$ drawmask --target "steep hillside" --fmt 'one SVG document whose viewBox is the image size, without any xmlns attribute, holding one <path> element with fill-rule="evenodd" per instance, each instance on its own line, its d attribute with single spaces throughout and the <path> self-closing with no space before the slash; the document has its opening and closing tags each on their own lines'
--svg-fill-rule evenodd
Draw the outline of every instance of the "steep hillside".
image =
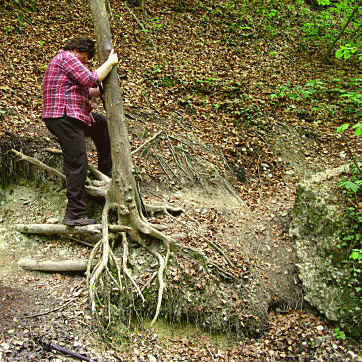
<svg viewBox="0 0 362 362">
<path fill-rule="evenodd" d="M 298 360 L 357 360 L 356 347 L 335 337 L 333 327 L 304 307 L 302 292 L 296 273 L 294 244 L 287 234 L 290 212 L 294 202 L 296 181 L 319 170 L 346 162 L 346 139 L 334 130 L 347 120 L 355 120 L 355 113 L 347 113 L 332 90 L 337 79 L 358 78 L 358 68 L 333 59 L 328 64 L 322 61 L 323 49 L 305 43 L 300 30 L 302 16 L 292 2 L 264 1 L 265 12 L 247 2 L 178 0 L 162 1 L 146 0 L 143 10 L 135 5 L 138 1 L 108 1 L 114 44 L 120 60 L 118 70 L 123 96 L 131 146 L 133 152 L 151 136 L 158 135 L 147 147 L 134 154 L 136 177 L 147 201 L 162 200 L 182 206 L 186 212 L 178 219 L 169 216 L 151 221 L 167 224 L 169 233 L 176 234 L 190 247 L 199 247 L 229 273 L 221 277 L 220 300 L 209 301 L 206 293 L 200 292 L 200 305 L 178 287 L 180 265 L 189 281 L 187 292 L 203 289 L 212 279 L 183 257 L 176 257 L 170 269 L 169 286 L 173 293 L 165 303 L 164 316 L 175 322 L 173 306 L 191 312 L 183 322 L 193 322 L 192 326 L 159 322 L 155 329 L 149 329 L 147 324 L 124 335 L 124 330 L 115 330 L 109 341 L 113 349 L 97 340 L 92 347 L 88 338 L 92 330 L 84 281 L 81 277 L 19 273 L 16 259 L 35 250 L 42 256 L 89 257 L 89 250 L 76 244 L 71 246 L 58 238 L 31 238 L 8 231 L 7 227 L 15 223 L 40 222 L 61 218 L 65 199 L 61 183 L 17 160 L 9 151 L 12 147 L 60 168 L 60 157 L 46 150 L 58 145 L 41 120 L 41 83 L 48 61 L 73 36 L 94 36 L 89 2 L 84 0 L 34 1 L 0 1 L 0 34 L 3 41 L 0 50 L 0 190 L 2 234 L 0 241 L 0 298 L 6 302 L 0 308 L 0 357 L 7 355 L 12 360 L 40 359 L 51 360 L 53 354 L 34 344 L 35 333 L 105 360 L 271 360 L 293 359 Z M 242 303 L 251 302 L 256 294 L 255 309 L 245 310 L 240 323 L 235 327 L 233 314 Z M 351 152 L 360 153 L 361 145 L 356 137 L 348 141 Z M 95 161 L 93 145 L 89 145 L 91 162 Z M 93 105 L 103 113 L 101 101 Z M 40 181 L 47 181 L 50 185 L 39 187 Z M 94 68 L 99 64 L 95 59 L 90 66 Z M 238 275 L 238 283 L 229 280 Z M 37 179 L 34 185 L 26 179 Z M 54 301 L 62 307 L 59 313 Z M 142 258 L 135 252 L 134 259 Z"/>
<path fill-rule="evenodd" d="M 324 166 L 334 158 L 323 158 L 331 153 L 338 155 L 342 147 L 334 132 L 335 126 L 344 121 L 344 116 L 337 108 L 332 115 L 323 108 L 319 111 L 313 110 L 313 104 L 304 106 L 282 97 L 273 100 L 271 94 L 278 94 L 279 86 L 303 86 L 308 80 L 319 79 L 326 81 L 342 73 L 346 76 L 353 71 L 344 67 L 343 63 L 326 65 L 304 53 L 296 40 L 300 34 L 295 26 L 299 16 L 291 11 L 280 14 L 280 19 L 268 26 L 266 17 L 250 9 L 244 9 L 244 15 L 238 18 L 242 5 L 229 6 L 223 1 L 199 3 L 191 1 L 147 2 L 144 11 L 120 1 L 110 1 L 115 48 L 120 56 L 119 74 L 127 112 L 132 149 L 136 149 L 145 139 L 162 130 L 165 134 L 156 143 L 155 149 L 164 162 L 176 166 L 169 149 L 166 134 L 175 146 L 180 147 L 189 141 L 187 149 L 198 161 L 206 160 L 233 183 L 244 200 L 252 205 L 261 193 L 270 194 L 280 180 L 280 176 L 297 162 L 306 164 L 306 170 L 318 161 Z M 3 147 L 6 140 L 20 137 L 22 142 L 26 139 L 46 139 L 50 137 L 41 120 L 41 80 L 48 61 L 69 38 L 83 35 L 94 37 L 91 17 L 87 1 L 76 0 L 71 2 L 61 1 L 54 2 L 38 1 L 32 10 L 19 9 L 10 1 L 11 6 L 2 6 L 1 27 L 4 44 L 0 51 L 1 66 L 0 81 L 2 94 L 0 107 L 3 126 L 0 131 Z M 166 177 L 152 148 L 145 157 L 134 156 L 140 180 L 146 182 Z M 283 142 L 283 133 L 301 134 L 303 141 L 299 146 L 306 148 L 294 156 L 288 150 L 289 135 Z M 290 26 L 290 31 L 286 33 L 285 26 Z"/>
</svg>

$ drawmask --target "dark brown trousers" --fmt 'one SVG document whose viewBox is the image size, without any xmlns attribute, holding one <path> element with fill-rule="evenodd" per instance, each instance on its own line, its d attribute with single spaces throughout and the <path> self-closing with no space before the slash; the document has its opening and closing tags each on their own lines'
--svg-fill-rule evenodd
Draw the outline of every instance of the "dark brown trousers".
<svg viewBox="0 0 362 362">
<path fill-rule="evenodd" d="M 66 176 L 66 182 L 68 203 L 66 208 L 65 217 L 72 218 L 78 218 L 86 215 L 86 193 L 84 188 L 87 174 L 88 164 L 85 140 L 86 137 L 91 137 L 96 147 L 98 155 L 98 169 L 105 174 L 110 175 L 112 168 L 112 164 L 110 148 L 110 142 L 106 118 L 102 115 L 97 113 L 92 113 L 96 123 L 90 127 L 78 120 L 66 116 L 59 118 L 45 120 L 46 125 L 50 132 L 56 136 L 60 144 L 63 153 L 64 165 L 64 172 Z"/>
</svg>

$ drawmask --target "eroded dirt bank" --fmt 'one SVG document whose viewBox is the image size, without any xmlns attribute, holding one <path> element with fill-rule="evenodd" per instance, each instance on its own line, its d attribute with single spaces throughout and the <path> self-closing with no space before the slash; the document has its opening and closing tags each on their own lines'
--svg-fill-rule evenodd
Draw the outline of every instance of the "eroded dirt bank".
<svg viewBox="0 0 362 362">
<path fill-rule="evenodd" d="M 191 324 L 168 324 L 160 320 L 154 329 L 147 328 L 147 323 L 135 329 L 129 329 L 127 339 L 123 331 L 114 331 L 107 345 L 100 339 L 92 325 L 88 307 L 84 275 L 72 275 L 50 274 L 24 271 L 16 265 L 19 258 L 25 256 L 36 256 L 40 258 L 63 259 L 88 256 L 91 249 L 74 241 L 33 235 L 25 235 L 9 230 L 14 223 L 39 223 L 62 217 L 65 200 L 64 192 L 59 184 L 50 183 L 45 187 L 23 180 L 16 185 L 11 185 L 2 192 L 0 251 L 0 295 L 1 335 L 0 352 L 4 361 L 35 361 L 72 360 L 69 356 L 44 350 L 44 343 L 49 343 L 92 358 L 105 361 L 128 360 L 206 360 L 278 360 L 288 358 L 298 360 L 328 359 L 343 360 L 357 360 L 356 348 L 334 338 L 332 328 L 309 312 L 303 311 L 303 298 L 295 272 L 293 243 L 286 235 L 289 210 L 293 203 L 293 190 L 283 191 L 274 198 L 260 204 L 256 212 L 239 203 L 223 190 L 213 189 L 213 193 L 197 190 L 180 190 L 163 197 L 169 201 L 184 206 L 185 214 L 180 218 L 192 228 L 186 232 L 197 235 L 196 228 L 189 220 L 200 215 L 216 215 L 218 219 L 214 224 L 209 220 L 199 227 L 200 234 L 217 226 L 215 234 L 234 244 L 237 253 L 242 253 L 251 265 L 265 278 L 259 281 L 272 297 L 267 324 L 260 339 L 240 338 L 220 334 L 210 334 Z M 172 232 L 185 231 L 185 225 L 173 223 Z M 158 220 L 167 225 L 169 219 Z"/>
</svg>

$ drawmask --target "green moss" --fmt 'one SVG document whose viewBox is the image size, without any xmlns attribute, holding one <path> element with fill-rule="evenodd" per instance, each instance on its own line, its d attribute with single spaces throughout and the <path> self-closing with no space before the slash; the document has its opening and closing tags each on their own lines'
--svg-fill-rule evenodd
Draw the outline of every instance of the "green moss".
<svg viewBox="0 0 362 362">
<path fill-rule="evenodd" d="M 162 337 L 167 340 L 169 338 L 177 338 L 194 337 L 201 336 L 209 338 L 212 343 L 218 348 L 227 349 L 240 342 L 240 340 L 233 338 L 230 335 L 218 333 L 208 333 L 191 323 L 170 323 L 164 320 L 159 320 L 151 327 L 151 320 L 144 320 L 141 326 L 147 328 L 152 328 L 162 340 Z"/>
<path fill-rule="evenodd" d="M 361 337 L 361 298 L 359 297 L 361 289 L 360 276 L 360 267 L 357 260 L 350 260 L 349 256 L 352 250 L 360 245 L 360 218 L 356 217 L 352 218 L 345 212 L 348 201 L 336 188 L 336 180 L 324 177 L 319 177 L 301 184 L 297 189 L 297 196 L 293 214 L 294 223 L 291 229 L 297 239 L 297 252 L 307 299 L 330 319 L 338 319 L 339 326 L 349 335 L 357 339 Z M 353 245 L 352 240 L 358 240 Z M 357 215 L 355 209 L 352 214 Z"/>
<path fill-rule="evenodd" d="M 241 338 L 245 336 L 260 336 L 267 321 L 268 307 L 265 296 L 259 297 L 255 294 L 255 290 L 234 280 L 223 279 L 212 271 L 201 266 L 200 261 L 189 256 L 182 260 L 185 265 L 171 257 L 169 267 L 165 277 L 166 287 L 163 296 L 159 319 L 172 325 L 187 325 L 192 324 L 194 329 L 201 330 L 205 333 L 218 335 L 225 334 L 230 337 L 234 336 Z M 144 304 L 135 292 L 124 292 L 120 293 L 112 292 L 112 304 L 117 311 L 116 320 L 126 325 L 131 321 L 142 324 L 154 317 L 158 295 L 158 284 L 156 278 L 150 288 L 143 290 Z M 135 278 L 144 273 L 141 266 L 153 264 L 153 260 L 143 248 L 133 249 L 132 262 L 133 266 L 132 271 Z M 257 290 L 263 288 L 258 285 Z M 156 270 L 151 270 L 150 275 Z M 103 322 L 107 324 L 107 319 Z"/>
</svg>

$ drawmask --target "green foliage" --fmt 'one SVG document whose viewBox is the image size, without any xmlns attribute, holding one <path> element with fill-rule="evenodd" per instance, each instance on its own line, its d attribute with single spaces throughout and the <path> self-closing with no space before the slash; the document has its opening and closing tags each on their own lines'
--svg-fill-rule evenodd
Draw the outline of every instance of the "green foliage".
<svg viewBox="0 0 362 362">
<path fill-rule="evenodd" d="M 336 51 L 335 55 L 337 59 L 342 59 L 347 60 L 351 58 L 353 54 L 354 54 L 357 52 L 358 48 L 357 46 L 350 43 L 343 45 Z M 362 53 L 359 53 L 359 60 L 362 60 Z"/>
<path fill-rule="evenodd" d="M 303 86 L 296 85 L 298 86 L 291 87 L 289 83 L 282 85 L 273 93 L 270 96 L 272 100 L 278 99 L 283 99 L 288 98 L 293 101 L 300 101 L 315 98 L 319 92 L 324 91 L 326 88 L 325 83 L 319 79 L 310 80 Z"/>
<path fill-rule="evenodd" d="M 304 85 L 297 85 L 293 86 L 288 82 L 278 87 L 270 96 L 274 106 L 277 106 L 285 101 L 292 101 L 292 104 L 288 103 L 289 109 L 295 109 L 296 113 L 305 113 L 309 111 L 317 119 L 320 112 L 321 119 L 325 119 L 329 116 L 333 116 L 336 110 L 338 110 L 346 114 L 350 120 L 361 118 L 362 114 L 361 110 L 362 98 L 362 78 L 354 78 L 343 80 L 337 78 L 326 80 L 316 79 L 307 81 Z M 362 134 L 361 123 L 357 122 L 353 127 L 357 136 Z M 350 124 L 342 125 L 339 131 L 342 131 L 348 128 Z M 295 104 L 299 104 L 297 108 Z"/>
<path fill-rule="evenodd" d="M 362 185 L 362 180 L 354 180 L 354 182 L 350 180 L 347 179 L 339 183 L 339 187 L 343 187 L 348 191 L 352 193 L 357 193 Z"/>
<path fill-rule="evenodd" d="M 338 48 L 336 55 L 344 60 L 353 59 L 360 56 L 361 41 L 360 30 L 361 23 L 360 18 L 362 8 L 354 11 L 358 0 L 342 0 L 338 1 L 322 0 L 316 0 L 317 10 L 313 8 L 313 12 L 302 0 L 291 1 L 261 0 L 232 1 L 228 0 L 217 2 L 210 0 L 201 0 L 199 4 L 200 17 L 203 24 L 208 28 L 218 28 L 222 41 L 227 45 L 239 48 L 246 39 L 286 37 L 298 37 L 299 44 L 301 32 L 304 40 L 305 49 L 318 49 L 326 54 L 326 49 L 332 44 Z"/>
<path fill-rule="evenodd" d="M 345 195 L 350 205 L 345 209 L 344 218 L 347 226 L 341 231 L 341 238 L 337 248 L 340 250 L 339 257 L 336 262 L 343 266 L 346 273 L 340 284 L 347 301 L 345 304 L 340 306 L 340 315 L 341 313 L 340 327 L 346 331 L 354 338 L 361 338 L 362 333 L 360 323 L 362 317 L 361 313 L 362 293 L 361 277 L 362 271 L 362 238 L 361 234 L 362 226 L 362 213 L 358 205 L 361 201 L 362 189 L 362 174 L 357 165 L 352 168 L 352 176 L 346 177 L 338 184 Z M 336 336 L 344 336 L 344 333 L 338 329 Z"/>
<path fill-rule="evenodd" d="M 207 27 L 211 25 L 220 29 L 222 37 L 220 40 L 224 42 L 229 46 L 233 46 L 238 47 L 247 38 L 254 39 L 262 37 L 265 38 L 273 38 L 285 32 L 287 26 L 281 27 L 281 24 L 289 24 L 289 15 L 282 11 L 284 7 L 283 3 L 275 0 L 257 1 L 229 1 L 229 0 L 217 2 L 210 0 L 204 0 L 199 3 L 200 9 L 203 13 L 202 17 L 202 21 Z"/>
<path fill-rule="evenodd" d="M 161 20 L 157 17 L 153 17 L 155 18 L 150 19 L 143 30 L 142 31 L 146 33 L 156 32 L 157 31 L 162 28 L 163 28 L 163 24 Z"/>
<path fill-rule="evenodd" d="M 336 328 L 335 327 L 334 334 L 337 339 L 344 340 L 346 338 L 345 333 L 338 328 Z"/>
<path fill-rule="evenodd" d="M 11 10 L 14 16 L 14 20 L 9 21 L 9 24 L 6 25 L 4 29 L 6 34 L 13 32 L 22 32 L 26 23 L 32 26 L 32 20 L 29 13 L 36 10 L 36 0 L 9 0 L 4 2 L 5 8 Z"/>
<path fill-rule="evenodd" d="M 359 0 L 342 0 L 338 1 L 322 0 L 316 0 L 319 7 L 317 11 L 310 11 L 303 1 L 298 2 L 298 10 L 304 19 L 301 28 L 306 44 L 308 48 L 319 47 L 328 47 L 328 45 L 337 45 L 336 57 L 339 59 L 347 60 L 356 56 L 361 60 L 361 56 L 360 52 L 361 46 L 361 20 L 362 7 L 360 6 L 357 8 Z"/>
<path fill-rule="evenodd" d="M 15 7 L 21 9 L 30 9 L 35 10 L 36 4 L 36 0 L 5 0 L 4 3 L 5 6 L 9 8 L 10 7 L 14 8 Z"/>
</svg>

